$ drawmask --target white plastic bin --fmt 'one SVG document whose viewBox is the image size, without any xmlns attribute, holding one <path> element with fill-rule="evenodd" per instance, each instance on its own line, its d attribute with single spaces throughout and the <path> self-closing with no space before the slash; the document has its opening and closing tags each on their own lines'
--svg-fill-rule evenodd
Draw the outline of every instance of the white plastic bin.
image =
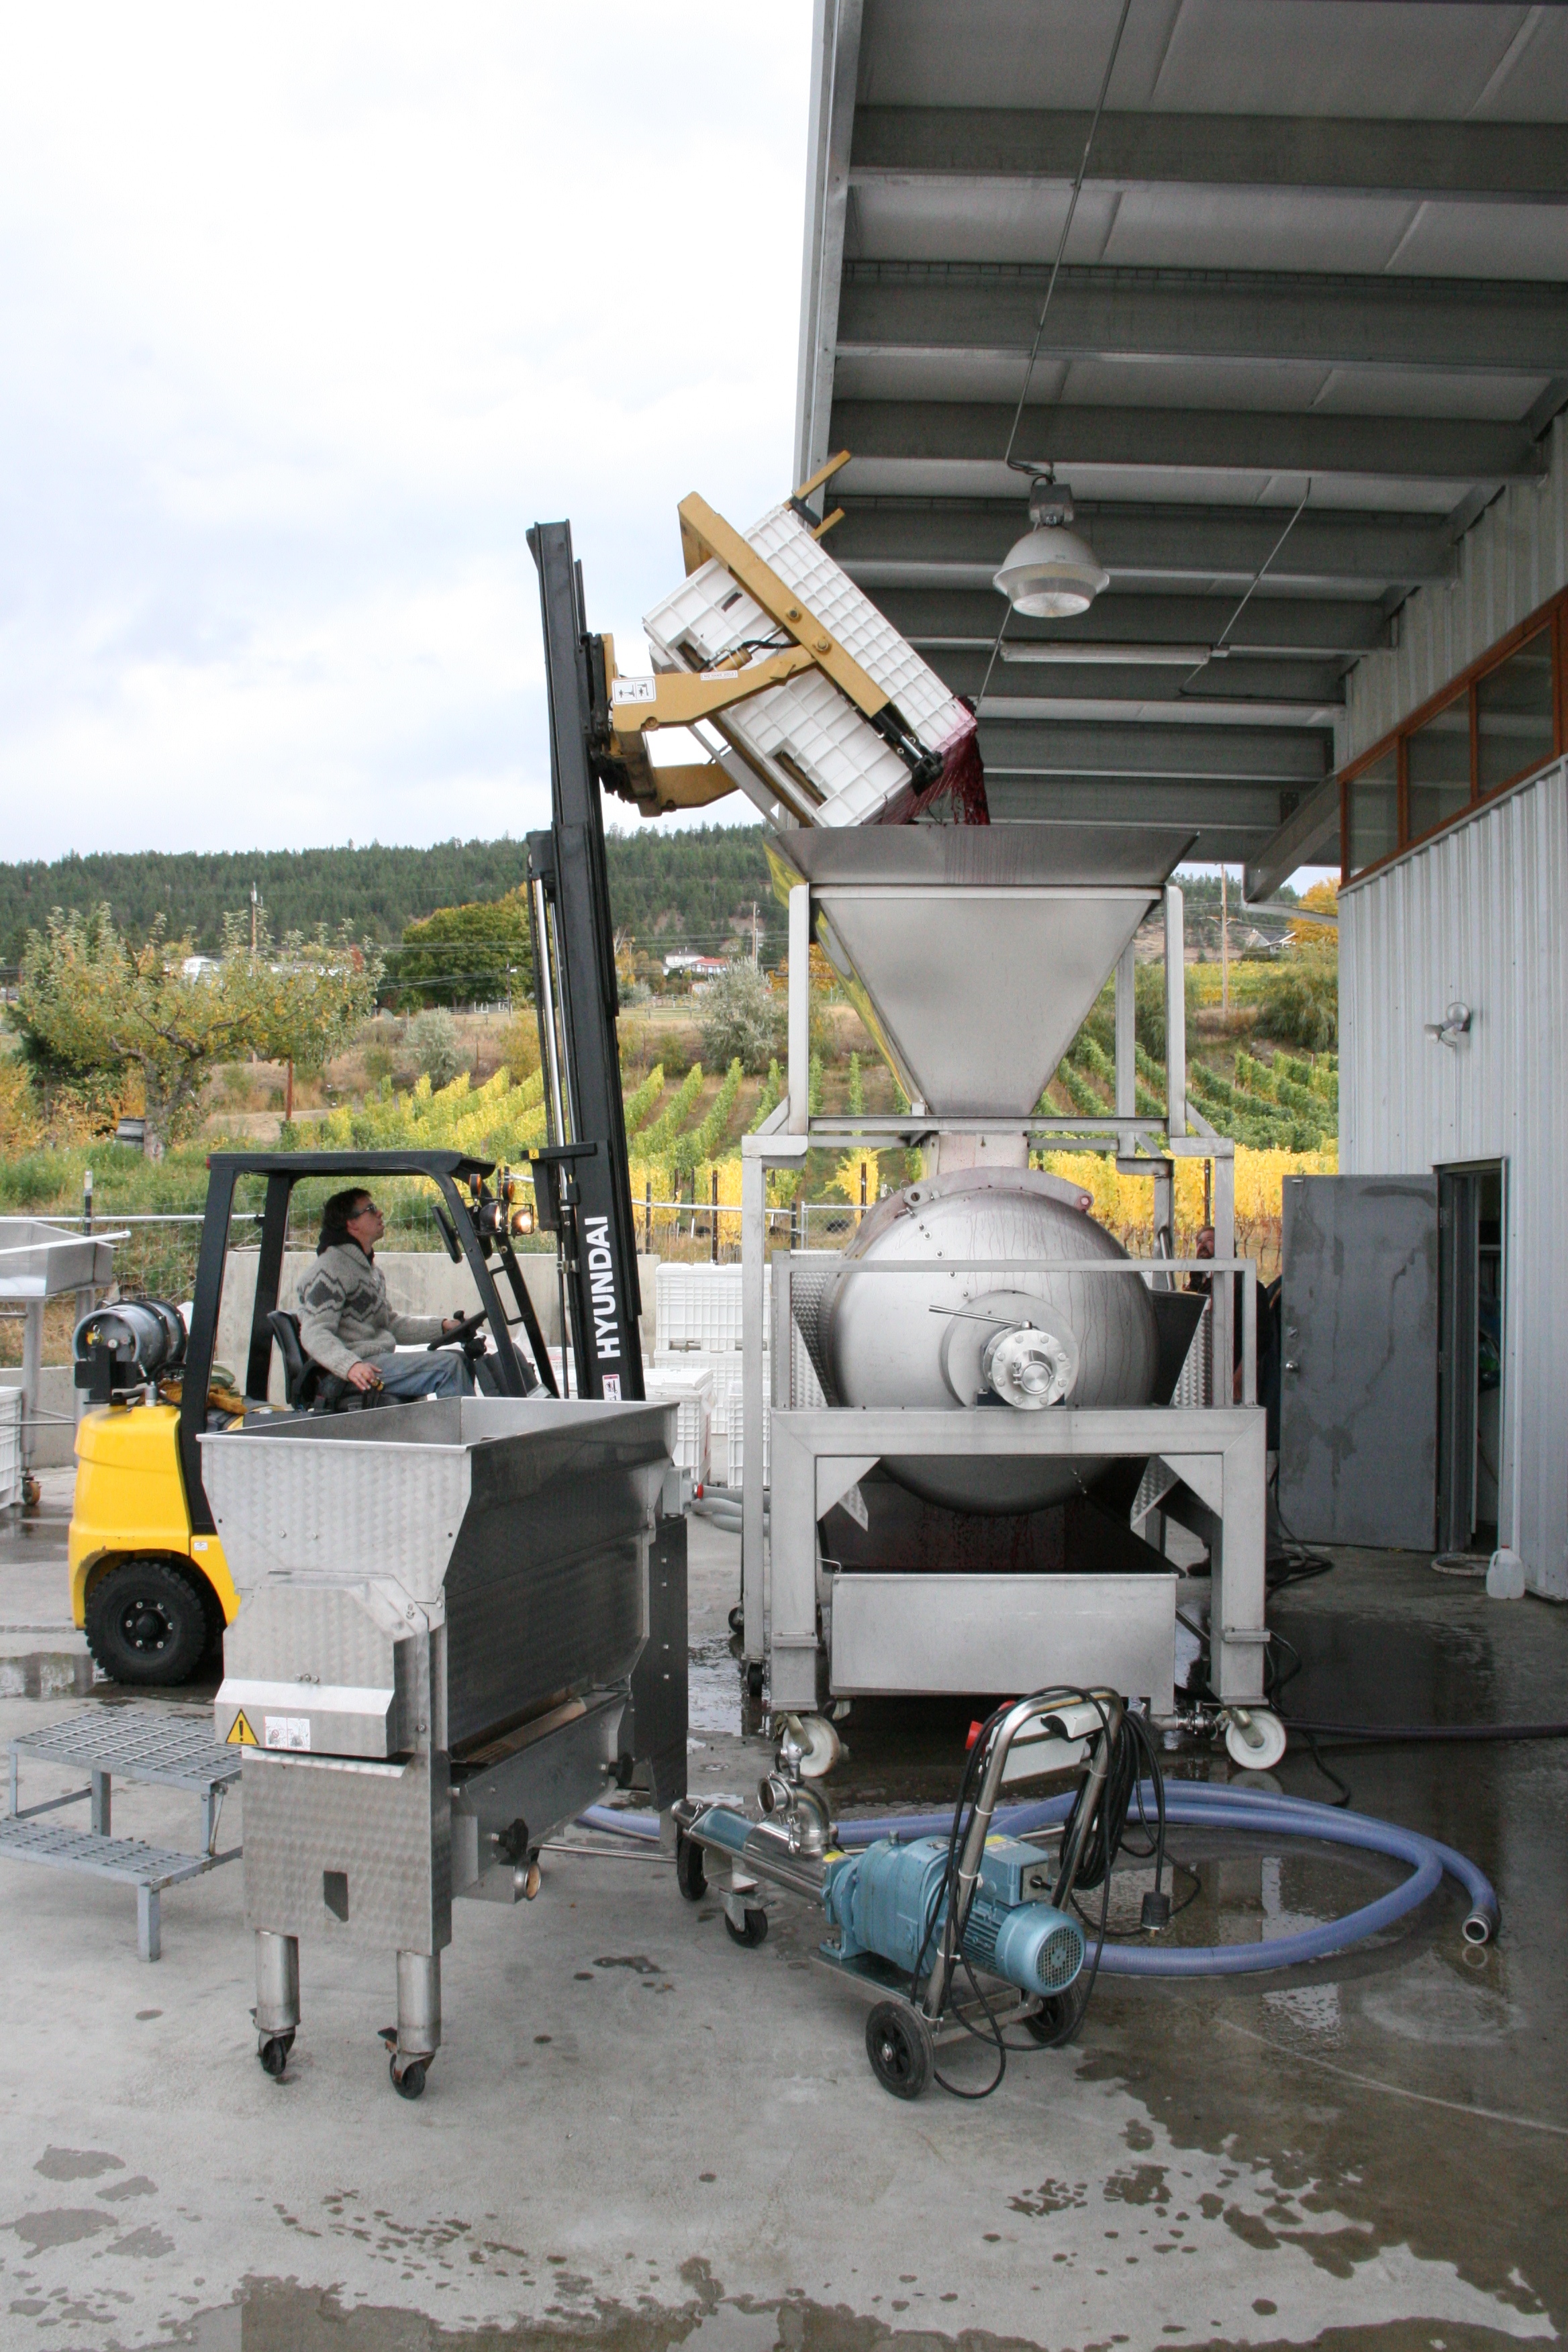
<svg viewBox="0 0 1568 2352">
<path fill-rule="evenodd" d="M 23 1473 L 22 1446 L 22 1390 L 17 1386 L 0 1388 L 0 1507 L 14 1507 L 21 1502 Z"/>
<path fill-rule="evenodd" d="M 864 716 L 822 673 L 814 670 L 728 710 L 723 728 L 766 769 L 786 808 L 802 803 L 801 773 L 822 798 L 809 816 L 817 825 L 870 823 L 910 782 L 909 768 Z M 750 544 L 897 706 L 908 726 L 928 748 L 940 751 L 974 726 L 971 714 L 807 530 L 786 502 L 772 510 L 745 535 Z M 776 626 L 716 558 L 700 567 L 645 616 L 645 629 L 659 667 L 700 670 L 742 643 L 775 639 Z"/>
</svg>

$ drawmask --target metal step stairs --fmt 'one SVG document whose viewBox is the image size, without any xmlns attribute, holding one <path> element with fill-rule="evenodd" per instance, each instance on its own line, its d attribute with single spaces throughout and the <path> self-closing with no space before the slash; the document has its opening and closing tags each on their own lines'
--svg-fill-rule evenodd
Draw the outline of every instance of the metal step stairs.
<svg viewBox="0 0 1568 2352">
<path fill-rule="evenodd" d="M 161 1707 L 100 1702 L 71 1717 L 11 1738 L 10 1748 L 10 1814 L 0 1822 L 0 1859 L 32 1861 L 136 1886 L 139 1952 L 149 1963 L 161 1957 L 161 1892 L 239 1857 L 240 1847 L 218 1853 L 216 1840 L 224 1797 L 241 1775 L 240 1750 L 214 1742 L 210 1717 Z M 114 1776 L 135 1783 L 178 1788 L 196 1796 L 202 1811 L 202 1850 L 195 1853 L 111 1835 L 111 1785 Z M 18 1769 L 22 1756 L 89 1773 L 89 1785 L 24 1809 L 18 1803 Z M 79 1831 L 39 1818 L 82 1801 L 90 1803 L 90 1829 Z"/>
</svg>

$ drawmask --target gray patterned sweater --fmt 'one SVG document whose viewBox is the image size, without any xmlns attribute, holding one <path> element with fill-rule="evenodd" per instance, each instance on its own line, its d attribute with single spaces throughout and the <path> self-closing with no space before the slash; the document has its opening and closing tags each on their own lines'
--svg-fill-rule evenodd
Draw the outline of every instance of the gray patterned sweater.
<svg viewBox="0 0 1568 2352">
<path fill-rule="evenodd" d="M 395 1342 L 415 1343 L 438 1339 L 443 1332 L 441 1318 L 402 1316 L 391 1308 L 383 1275 L 357 1244 L 350 1240 L 323 1251 L 300 1286 L 298 1299 L 302 1349 L 309 1357 L 335 1375 L 345 1379 L 355 1362 L 391 1352 Z"/>
</svg>

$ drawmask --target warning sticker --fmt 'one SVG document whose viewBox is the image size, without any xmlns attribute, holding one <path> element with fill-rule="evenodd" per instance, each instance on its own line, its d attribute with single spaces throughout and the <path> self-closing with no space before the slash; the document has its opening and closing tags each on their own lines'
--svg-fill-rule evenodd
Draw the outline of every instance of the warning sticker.
<svg viewBox="0 0 1568 2352">
<path fill-rule="evenodd" d="M 617 677 L 611 684 L 611 703 L 655 703 L 658 698 L 658 681 L 652 677 Z"/>
<path fill-rule="evenodd" d="M 603 1393 L 605 1401 L 621 1401 L 621 1381 L 619 1373 L 607 1373 L 603 1376 Z"/>
<path fill-rule="evenodd" d="M 264 1717 L 264 1745 L 269 1749 L 309 1751 L 311 1746 L 310 1717 L 277 1716 L 268 1714 Z"/>
<path fill-rule="evenodd" d="M 226 1738 L 226 1744 L 247 1746 L 259 1745 L 245 1714 L 242 1709 L 237 1716 Z"/>
</svg>

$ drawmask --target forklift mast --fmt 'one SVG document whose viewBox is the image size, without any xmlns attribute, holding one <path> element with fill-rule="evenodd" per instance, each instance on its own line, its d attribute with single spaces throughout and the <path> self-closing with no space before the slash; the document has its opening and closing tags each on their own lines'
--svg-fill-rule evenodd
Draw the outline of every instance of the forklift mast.
<svg viewBox="0 0 1568 2352">
<path fill-rule="evenodd" d="M 587 632 L 580 567 L 574 561 L 569 523 L 535 524 L 527 538 L 539 572 L 552 748 L 552 825 L 529 836 L 530 903 L 549 1143 L 533 1160 L 540 1223 L 557 1235 L 577 1393 L 586 1398 L 643 1399 L 637 1265 L 616 1031 L 618 994 L 600 795 L 598 748 L 607 730 L 604 641 Z"/>
</svg>

